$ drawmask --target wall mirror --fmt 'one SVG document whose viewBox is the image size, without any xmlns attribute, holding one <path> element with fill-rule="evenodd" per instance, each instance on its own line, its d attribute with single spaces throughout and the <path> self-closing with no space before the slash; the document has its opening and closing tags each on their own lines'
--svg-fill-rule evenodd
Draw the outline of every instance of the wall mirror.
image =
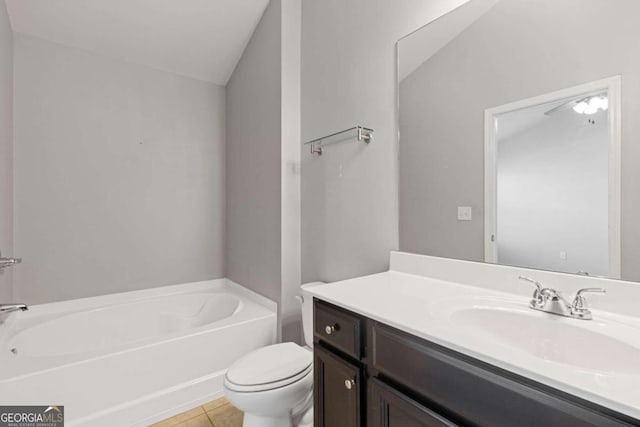
<svg viewBox="0 0 640 427">
<path fill-rule="evenodd" d="M 640 29 L 634 17 L 640 16 L 640 3 L 635 0 L 472 0 L 398 41 L 400 250 L 414 253 L 570 273 L 640 281 L 640 122 L 636 118 L 640 112 Z"/>
</svg>

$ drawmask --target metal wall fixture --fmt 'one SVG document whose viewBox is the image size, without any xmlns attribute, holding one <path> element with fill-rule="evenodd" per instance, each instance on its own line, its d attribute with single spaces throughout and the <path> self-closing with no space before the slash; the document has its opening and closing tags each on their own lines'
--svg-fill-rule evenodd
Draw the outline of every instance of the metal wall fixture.
<svg viewBox="0 0 640 427">
<path fill-rule="evenodd" d="M 8 258 L 2 257 L 1 252 L 0 254 L 0 269 L 5 269 L 3 268 L 11 267 L 22 262 L 22 258 Z"/>
<path fill-rule="evenodd" d="M 359 141 L 363 141 L 368 144 L 373 138 L 374 129 L 372 129 L 361 126 L 357 126 L 320 138 L 315 139 L 304 143 L 304 145 L 309 145 L 311 153 L 314 154 L 322 155 L 324 146 L 337 142 L 349 139 L 356 139 Z"/>
</svg>

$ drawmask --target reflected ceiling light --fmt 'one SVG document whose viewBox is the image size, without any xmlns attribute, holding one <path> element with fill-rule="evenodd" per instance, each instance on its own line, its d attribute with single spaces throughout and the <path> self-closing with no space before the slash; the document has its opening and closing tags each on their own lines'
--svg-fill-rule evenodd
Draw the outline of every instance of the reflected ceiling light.
<svg viewBox="0 0 640 427">
<path fill-rule="evenodd" d="M 576 104 L 573 108 L 574 111 L 579 114 L 584 114 L 585 110 L 589 107 L 589 104 L 588 103 L 584 101 L 580 101 L 580 102 Z"/>
<path fill-rule="evenodd" d="M 608 97 L 605 95 L 598 95 L 586 98 L 578 102 L 573 108 L 574 111 L 579 114 L 584 114 L 591 115 L 595 114 L 600 110 L 606 111 L 608 108 Z"/>
<path fill-rule="evenodd" d="M 584 110 L 584 114 L 588 115 L 592 115 L 597 113 L 599 108 L 598 109 L 599 104 L 598 102 L 598 105 L 591 105 L 596 103 L 589 103 L 591 104 Z"/>
</svg>

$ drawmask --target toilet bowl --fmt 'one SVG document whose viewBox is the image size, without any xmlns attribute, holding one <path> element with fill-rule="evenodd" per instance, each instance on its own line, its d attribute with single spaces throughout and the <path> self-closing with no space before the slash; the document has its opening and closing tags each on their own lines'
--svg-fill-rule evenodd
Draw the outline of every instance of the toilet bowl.
<svg viewBox="0 0 640 427">
<path fill-rule="evenodd" d="M 313 427 L 312 407 L 313 395 L 313 356 L 312 352 L 313 340 L 313 315 L 312 296 L 307 292 L 309 288 L 323 284 L 321 281 L 302 285 L 302 318 L 305 346 L 301 346 L 294 343 L 284 343 L 267 346 L 256 350 L 244 356 L 233 364 L 226 373 L 224 381 L 224 393 L 230 403 L 244 412 L 243 427 Z"/>
</svg>

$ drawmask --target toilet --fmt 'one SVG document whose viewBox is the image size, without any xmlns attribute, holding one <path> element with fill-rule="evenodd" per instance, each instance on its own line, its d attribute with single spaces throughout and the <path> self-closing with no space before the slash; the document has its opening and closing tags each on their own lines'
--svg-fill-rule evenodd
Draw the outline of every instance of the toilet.
<svg viewBox="0 0 640 427">
<path fill-rule="evenodd" d="M 229 368 L 224 378 L 224 393 L 230 403 L 244 412 L 243 427 L 313 427 L 313 355 L 312 351 L 313 341 L 313 311 L 312 296 L 307 292 L 309 288 L 324 284 L 321 281 L 302 285 L 302 318 L 305 346 L 301 346 L 294 343 L 281 343 L 260 348 L 242 357 Z"/>
</svg>

